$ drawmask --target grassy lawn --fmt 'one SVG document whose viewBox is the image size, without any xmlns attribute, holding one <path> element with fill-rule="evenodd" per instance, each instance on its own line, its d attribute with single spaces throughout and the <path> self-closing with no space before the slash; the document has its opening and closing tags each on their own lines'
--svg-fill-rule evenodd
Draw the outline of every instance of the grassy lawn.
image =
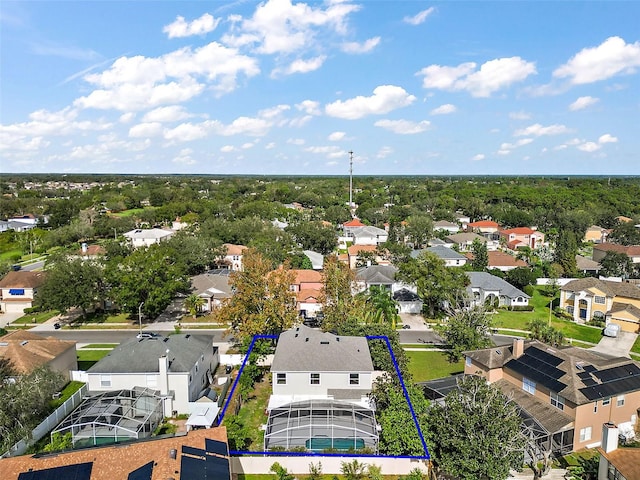
<svg viewBox="0 0 640 480">
<path fill-rule="evenodd" d="M 415 351 L 407 351 L 406 354 L 409 359 L 408 371 L 412 374 L 414 382 L 425 381 L 440 378 L 459 373 L 463 373 L 464 365 L 463 361 L 456 363 L 449 363 L 445 352 Z"/>
<path fill-rule="evenodd" d="M 85 319 L 81 317 L 77 317 L 73 323 L 85 323 L 98 324 L 121 323 L 131 323 L 132 321 L 130 318 L 128 313 L 125 312 L 117 313 L 97 312 L 88 313 Z"/>
<path fill-rule="evenodd" d="M 98 361 L 110 353 L 110 350 L 77 350 L 78 368 L 85 371 L 92 366 Z"/>
<path fill-rule="evenodd" d="M 141 214 L 145 209 L 146 208 L 134 208 L 136 209 L 132 209 L 121 211 L 122 212 L 113 213 L 112 216 L 121 218 L 133 216 Z M 153 209 L 152 207 L 148 207 L 148 208 Z"/>
<path fill-rule="evenodd" d="M 119 345 L 120 344 L 114 343 L 104 343 L 102 344 L 90 344 L 83 347 L 81 348 L 84 349 L 112 349 Z"/>
<path fill-rule="evenodd" d="M 640 336 L 638 336 L 634 344 L 631 349 L 631 353 L 632 352 L 639 354 L 640 354 Z"/>
<path fill-rule="evenodd" d="M 70 381 L 61 392 L 60 398 L 52 400 L 49 404 L 55 409 L 61 405 L 67 400 L 77 391 L 85 384 L 83 382 L 75 381 Z"/>
<path fill-rule="evenodd" d="M 535 309 L 531 312 L 524 312 L 500 310 L 493 316 L 493 328 L 500 328 L 522 330 L 527 330 L 527 324 L 534 319 L 541 319 L 548 322 L 549 316 L 549 298 L 542 295 L 540 288 L 536 288 L 532 297 L 530 303 Z M 594 343 L 598 343 L 602 337 L 602 333 L 601 329 L 578 324 L 574 322 L 552 316 L 551 321 L 551 325 L 562 332 L 566 338 L 572 338 L 586 342 Z"/>
<path fill-rule="evenodd" d="M 51 310 L 49 311 L 39 312 L 35 313 L 27 314 L 15 320 L 12 324 L 27 324 L 36 323 L 40 324 L 48 320 L 59 313 L 55 311 Z"/>
</svg>

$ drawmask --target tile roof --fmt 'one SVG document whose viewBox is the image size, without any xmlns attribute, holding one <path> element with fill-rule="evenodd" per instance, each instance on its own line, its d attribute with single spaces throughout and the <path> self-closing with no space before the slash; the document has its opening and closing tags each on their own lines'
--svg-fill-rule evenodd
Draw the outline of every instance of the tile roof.
<svg viewBox="0 0 640 480">
<path fill-rule="evenodd" d="M 295 279 L 294 284 L 309 283 L 323 283 L 322 274 L 319 272 L 314 270 L 300 269 L 294 269 L 290 270 L 295 274 Z"/>
<path fill-rule="evenodd" d="M 366 337 L 360 337 L 335 335 L 302 325 L 280 334 L 271 368 L 271 372 L 373 372 L 373 366 Z"/>
<path fill-rule="evenodd" d="M 361 227 L 365 226 L 359 219 L 355 218 L 351 220 L 344 223 L 343 222 L 343 227 Z"/>
<path fill-rule="evenodd" d="M 439 220 L 434 223 L 434 227 L 435 229 L 440 228 L 454 228 L 458 229 L 459 225 L 455 223 L 445 220 Z"/>
<path fill-rule="evenodd" d="M 428 247 L 425 250 L 435 254 L 440 258 L 446 260 L 467 260 L 467 257 L 457 252 L 451 248 L 439 245 L 438 246 Z M 414 252 L 411 252 L 412 257 Z"/>
<path fill-rule="evenodd" d="M 640 245 L 627 246 L 610 243 L 601 243 L 593 246 L 594 250 L 604 251 L 605 252 L 612 251 L 618 253 L 623 253 L 629 256 L 640 256 Z"/>
<path fill-rule="evenodd" d="M 0 288 L 4 289 L 11 288 L 38 288 L 44 281 L 46 273 L 42 271 L 9 271 L 0 281 Z"/>
<path fill-rule="evenodd" d="M 447 236 L 446 238 L 450 240 L 451 242 L 460 244 L 461 243 L 471 243 L 477 239 L 483 243 L 487 243 L 487 239 L 481 235 L 474 232 L 466 232 L 464 233 L 460 233 Z"/>
<path fill-rule="evenodd" d="M 636 318 L 640 320 L 640 308 L 636 307 L 635 305 L 617 302 L 613 302 L 610 311 L 606 314 L 613 314 L 623 312 L 627 312 Z"/>
<path fill-rule="evenodd" d="M 194 293 L 199 295 L 202 294 L 209 294 L 211 288 L 224 293 L 217 294 L 218 298 L 229 297 L 232 295 L 232 288 L 229 281 L 229 275 L 210 272 L 198 275 L 191 278 L 191 285 Z"/>
<path fill-rule="evenodd" d="M 365 252 L 376 252 L 378 247 L 374 245 L 352 245 L 348 247 L 348 254 L 351 255 L 356 255 L 360 252 L 364 251 Z"/>
<path fill-rule="evenodd" d="M 243 245 L 238 245 L 225 243 L 223 246 L 226 247 L 226 255 L 242 255 L 243 253 L 248 247 L 247 247 Z"/>
<path fill-rule="evenodd" d="M 301 302 L 310 303 L 309 300 L 313 299 L 317 301 L 313 303 L 319 302 L 322 292 L 318 289 L 302 289 L 296 293 L 296 301 Z"/>
<path fill-rule="evenodd" d="M 106 249 L 100 245 L 88 245 L 86 251 L 83 251 L 82 248 L 76 251 L 76 255 L 89 256 L 103 255 L 106 254 Z"/>
<path fill-rule="evenodd" d="M 352 235 L 357 238 L 358 237 L 362 237 L 387 236 L 388 232 L 384 230 L 374 226 L 361 226 L 363 227 L 352 228 Z"/>
<path fill-rule="evenodd" d="M 528 227 L 517 227 L 515 228 L 500 230 L 500 233 L 510 235 L 508 234 L 525 235 L 530 235 L 536 233 L 540 234 L 541 233 Z"/>
<path fill-rule="evenodd" d="M 580 255 L 575 255 L 577 269 L 581 271 L 590 270 L 598 271 L 602 268 L 601 264 L 591 259 L 584 257 Z"/>
<path fill-rule="evenodd" d="M 482 220 L 480 221 L 472 222 L 468 224 L 469 227 L 476 228 L 489 227 L 498 228 L 499 226 L 500 225 L 496 222 L 488 220 Z"/>
<path fill-rule="evenodd" d="M 26 374 L 29 373 L 39 366 L 45 365 L 56 358 L 63 353 L 70 349 L 75 347 L 76 342 L 59 340 L 53 337 L 45 337 L 29 331 L 21 330 L 17 330 L 8 333 L 0 338 L 0 357 L 9 359 L 12 363 L 17 372 Z"/>
<path fill-rule="evenodd" d="M 213 335 L 206 335 L 175 334 L 167 337 L 158 336 L 139 339 L 135 337 L 126 340 L 90 368 L 87 373 L 134 373 L 159 372 L 159 365 L 158 358 L 168 354 L 169 362 L 169 372 L 189 372 L 205 351 L 213 348 Z"/>
<path fill-rule="evenodd" d="M 501 266 L 504 267 L 510 266 L 517 267 L 524 267 L 528 266 L 526 262 L 511 255 L 505 252 L 499 251 L 488 251 L 488 268 Z"/>
<path fill-rule="evenodd" d="M 205 438 L 227 443 L 226 427 L 216 427 L 218 428 L 193 430 L 182 436 L 118 444 L 114 446 L 87 448 L 66 452 L 40 456 L 25 455 L 10 458 L 0 459 L 0 469 L 2 480 L 17 480 L 20 474 L 33 469 L 34 471 L 89 462 L 93 462 L 90 480 L 124 480 L 133 471 L 148 463 L 153 461 L 153 472 L 150 480 L 165 480 L 169 478 L 186 478 L 180 476 L 181 464 L 181 452 L 183 445 L 201 449 L 205 449 Z M 175 459 L 170 454 L 171 450 L 178 451 Z M 67 480 L 62 478 L 58 480 Z"/>
</svg>

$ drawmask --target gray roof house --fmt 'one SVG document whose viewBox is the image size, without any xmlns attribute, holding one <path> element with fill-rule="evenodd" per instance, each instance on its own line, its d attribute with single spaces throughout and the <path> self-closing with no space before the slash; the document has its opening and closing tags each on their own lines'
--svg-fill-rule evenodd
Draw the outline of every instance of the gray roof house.
<svg viewBox="0 0 640 480">
<path fill-rule="evenodd" d="M 435 230 L 441 230 L 453 233 L 460 231 L 460 227 L 457 223 L 453 223 L 446 220 L 439 220 L 434 223 L 433 228 Z"/>
<path fill-rule="evenodd" d="M 373 366 L 366 337 L 340 336 L 301 326 L 280 334 L 271 368 L 273 393 L 268 404 L 269 417 L 265 433 L 264 449 L 302 447 L 310 451 L 320 451 L 328 448 L 343 450 L 367 447 L 377 451 L 378 435 L 374 408 L 368 398 L 372 386 Z"/>
<path fill-rule="evenodd" d="M 388 265 L 374 265 L 366 267 L 361 267 L 357 269 L 355 275 L 356 281 L 360 286 L 362 291 L 373 286 L 382 286 L 392 291 L 396 291 L 393 287 L 396 282 L 395 278 L 398 268 Z"/>
<path fill-rule="evenodd" d="M 172 416 L 173 412 L 189 413 L 189 402 L 197 401 L 201 393 L 213 380 L 213 375 L 219 363 L 218 348 L 213 346 L 213 335 L 203 335 L 177 334 L 166 337 L 153 334 L 143 334 L 143 338 L 134 337 L 122 343 L 87 371 L 87 383 L 90 392 L 122 390 L 137 387 L 148 388 L 159 391 L 164 400 L 164 416 Z"/>
<path fill-rule="evenodd" d="M 423 250 L 417 251 L 419 253 L 415 254 L 416 251 L 412 251 L 411 256 L 415 258 L 423 251 L 427 251 L 433 253 L 445 262 L 445 266 L 450 267 L 459 266 L 463 266 L 468 262 L 468 258 L 452 249 L 445 246 L 438 245 L 440 246 L 436 246 L 428 247 Z"/>
<path fill-rule="evenodd" d="M 230 269 L 215 269 L 191 278 L 192 292 L 203 298 L 206 302 L 202 309 L 204 311 L 211 311 L 217 307 L 219 307 L 224 299 L 229 298 L 233 295 L 232 288 L 229 282 Z"/>
<path fill-rule="evenodd" d="M 377 227 L 371 226 L 363 226 L 361 227 L 357 227 L 351 228 L 349 235 L 353 237 L 354 244 L 359 245 L 378 245 L 387 241 L 388 237 L 388 232 Z"/>
<path fill-rule="evenodd" d="M 487 250 L 494 251 L 498 249 L 499 245 L 499 241 L 495 240 L 491 240 L 474 232 L 464 232 L 447 236 L 447 241 L 456 245 L 457 245 L 460 251 L 471 251 L 472 249 L 473 241 L 477 239 L 481 242 L 486 244 Z"/>
<path fill-rule="evenodd" d="M 524 306 L 528 305 L 530 296 L 498 277 L 485 272 L 466 272 L 470 280 L 470 284 L 467 288 L 471 305 L 483 305 L 488 304 L 494 306 Z"/>
</svg>

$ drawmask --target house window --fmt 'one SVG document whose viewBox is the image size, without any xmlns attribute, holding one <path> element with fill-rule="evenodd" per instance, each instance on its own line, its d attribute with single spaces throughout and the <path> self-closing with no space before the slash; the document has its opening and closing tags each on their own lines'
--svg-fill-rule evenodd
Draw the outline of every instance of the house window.
<svg viewBox="0 0 640 480">
<path fill-rule="evenodd" d="M 359 374 L 357 373 L 351 373 L 349 376 L 349 381 L 350 385 L 359 385 Z"/>
<path fill-rule="evenodd" d="M 470 366 L 472 365 L 472 361 L 471 357 L 468 356 L 465 358 L 465 362 L 466 366 Z"/>
<path fill-rule="evenodd" d="M 310 384 L 313 385 L 320 385 L 320 374 L 318 373 L 311 373 L 310 376 Z"/>
<path fill-rule="evenodd" d="M 560 395 L 554 392 L 551 392 L 550 397 L 550 399 L 551 405 L 561 410 L 563 410 L 565 405 L 565 398 Z"/>
<path fill-rule="evenodd" d="M 524 300 L 523 297 L 517 297 L 516 299 L 516 303 L 523 303 Z"/>
<path fill-rule="evenodd" d="M 586 427 L 580 430 L 580 442 L 584 442 L 589 440 L 591 439 L 592 431 L 592 427 Z"/>
<path fill-rule="evenodd" d="M 594 303 L 601 304 L 605 304 L 605 297 L 603 296 L 595 296 L 594 299 Z"/>
<path fill-rule="evenodd" d="M 146 384 L 148 388 L 152 388 L 153 389 L 157 388 L 157 376 L 155 375 L 146 375 Z"/>
<path fill-rule="evenodd" d="M 598 409 L 598 404 L 597 402 L 598 401 L 594 402 L 594 413 L 597 413 Z"/>
<path fill-rule="evenodd" d="M 619 407 L 624 406 L 625 400 L 624 395 L 619 395 L 618 397 L 617 395 L 617 399 L 616 406 Z"/>
<path fill-rule="evenodd" d="M 286 373 L 277 373 L 276 376 L 276 384 L 281 385 L 286 385 Z"/>
<path fill-rule="evenodd" d="M 604 406 L 608 406 L 611 402 L 611 398 L 610 397 L 602 400 L 602 405 Z"/>
<path fill-rule="evenodd" d="M 105 387 L 111 387 L 112 385 L 111 379 L 111 375 L 101 375 L 100 378 L 100 386 L 104 388 Z"/>
<path fill-rule="evenodd" d="M 536 383 L 529 379 L 525 377 L 523 377 L 523 390 L 531 394 L 535 394 L 536 390 Z"/>
<path fill-rule="evenodd" d="M 24 295 L 25 293 L 25 289 L 21 289 L 15 288 L 17 289 L 9 289 L 9 294 L 12 295 Z"/>
<path fill-rule="evenodd" d="M 572 314 L 574 313 L 574 307 L 570 305 L 566 307 L 566 309 L 567 313 Z"/>
</svg>

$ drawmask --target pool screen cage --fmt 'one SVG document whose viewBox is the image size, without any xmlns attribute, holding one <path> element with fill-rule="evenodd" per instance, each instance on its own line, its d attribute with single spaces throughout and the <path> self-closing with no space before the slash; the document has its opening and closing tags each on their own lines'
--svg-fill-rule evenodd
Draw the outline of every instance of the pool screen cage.
<svg viewBox="0 0 640 480">
<path fill-rule="evenodd" d="M 57 432 L 62 435 L 71 432 L 73 447 L 80 447 L 107 444 L 148 437 L 162 421 L 163 415 L 163 402 L 157 391 L 140 387 L 135 387 L 130 390 L 122 390 L 105 392 L 85 399 L 67 418 L 52 431 L 52 435 Z"/>
<path fill-rule="evenodd" d="M 309 400 L 287 404 L 283 406 L 274 408 L 270 412 L 264 438 L 264 450 L 304 448 L 310 451 L 341 450 L 341 451 L 356 450 L 366 448 L 377 454 L 378 440 L 378 430 L 374 410 L 354 404 L 323 399 L 324 400 Z"/>
</svg>

